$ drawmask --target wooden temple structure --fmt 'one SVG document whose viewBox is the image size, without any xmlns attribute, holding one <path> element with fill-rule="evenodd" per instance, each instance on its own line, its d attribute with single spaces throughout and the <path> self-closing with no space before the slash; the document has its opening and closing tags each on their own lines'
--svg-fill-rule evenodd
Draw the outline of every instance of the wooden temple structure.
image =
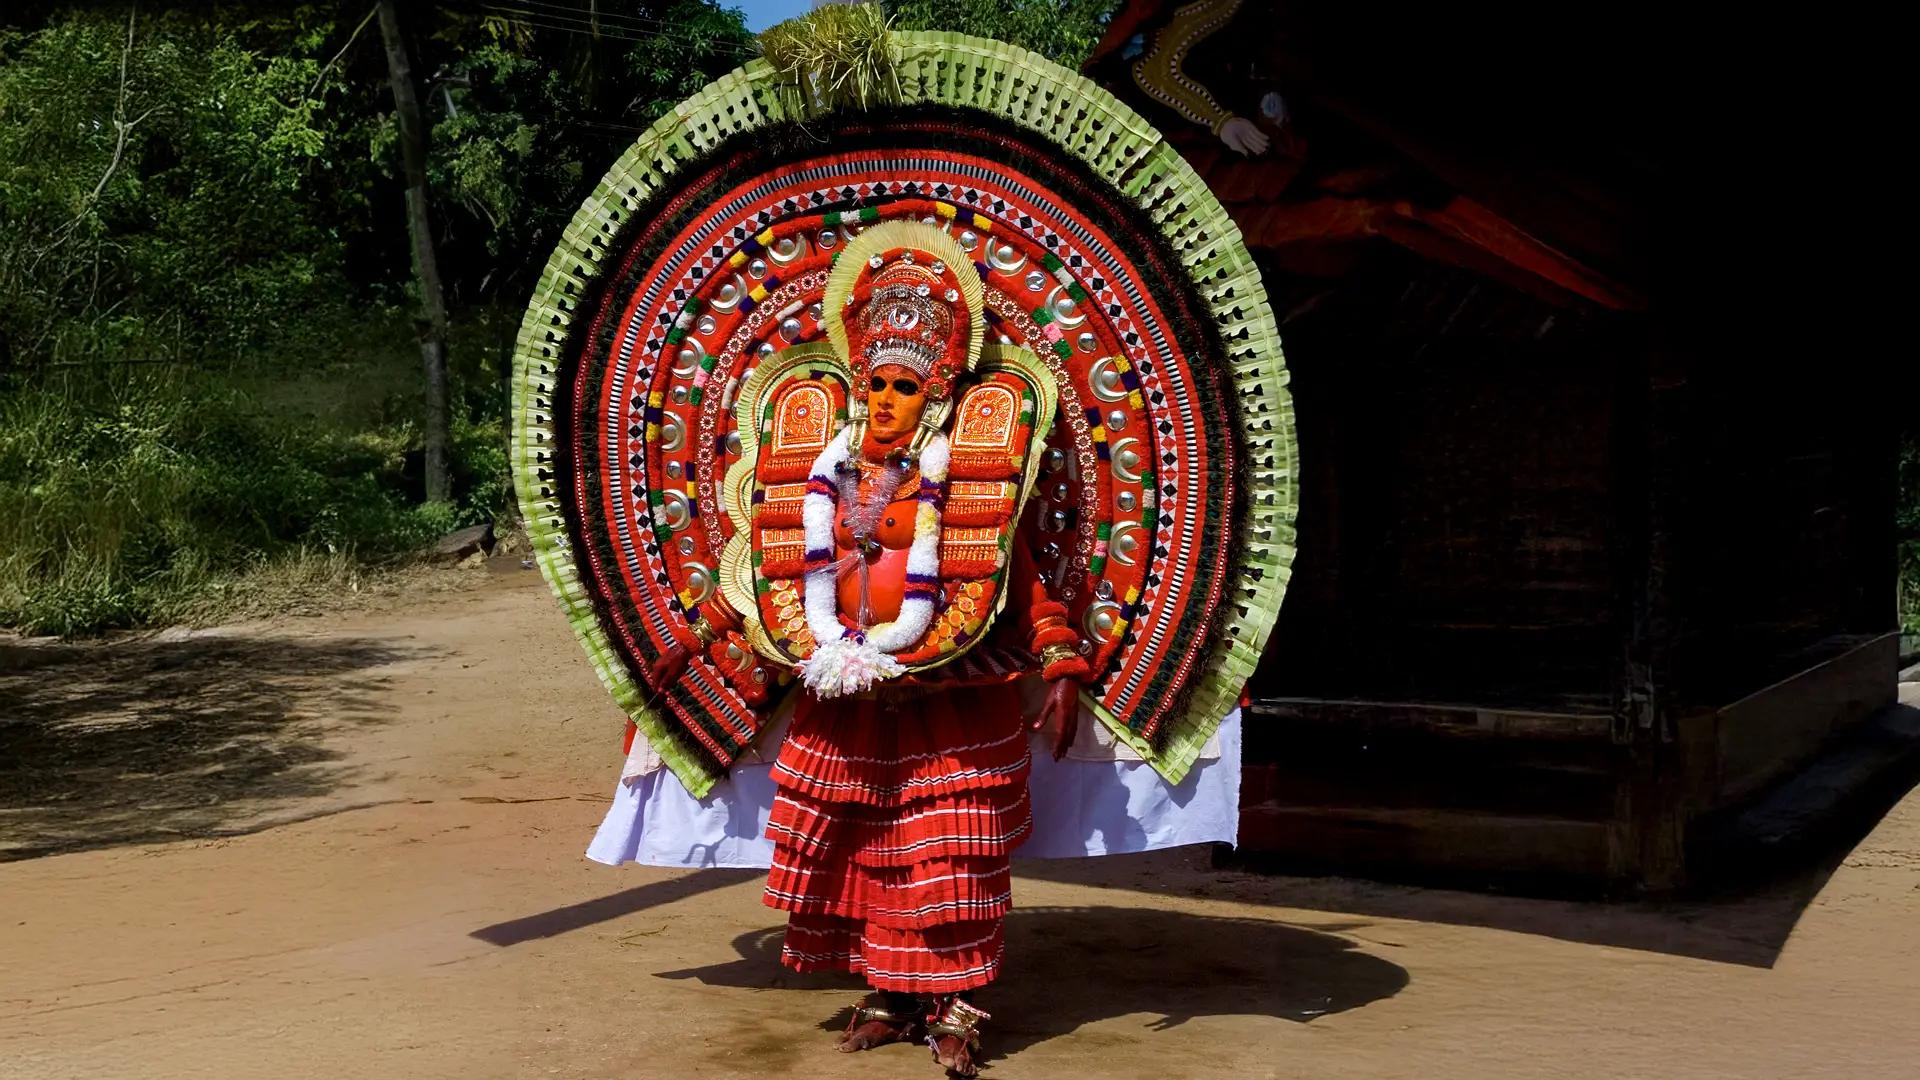
<svg viewBox="0 0 1920 1080">
<path fill-rule="evenodd" d="M 1085 70 L 1165 129 L 1231 210 L 1265 271 L 1292 373 L 1302 466 L 1298 559 L 1246 722 L 1242 846 L 1301 864 L 1476 882 L 1521 879 L 1657 891 L 1698 881 L 1719 819 L 1758 798 L 1895 696 L 1894 373 L 1856 363 L 1834 332 L 1855 293 L 1821 257 L 1820 200 L 1807 197 L 1819 132 L 1755 105 L 1761 59 L 1707 71 L 1713 43 L 1633 4 L 1563 25 L 1534 5 L 1402 10 L 1206 1 L 1128 3 Z M 1264 145 L 1233 149 L 1225 117 L 1251 120 Z"/>
</svg>

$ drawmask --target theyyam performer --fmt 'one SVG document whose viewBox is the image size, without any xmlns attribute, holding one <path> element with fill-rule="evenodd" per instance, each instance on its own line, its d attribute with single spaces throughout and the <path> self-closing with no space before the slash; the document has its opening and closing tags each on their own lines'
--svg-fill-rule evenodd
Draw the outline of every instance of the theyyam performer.
<svg viewBox="0 0 1920 1080">
<path fill-rule="evenodd" d="M 1255 267 L 1217 201 L 1148 124 L 1089 82 L 1017 47 L 956 34 L 890 32 L 873 8 L 830 6 L 763 35 L 763 55 L 694 95 L 635 142 L 590 197 L 549 262 L 520 335 L 516 363 L 515 475 L 534 552 L 603 680 L 630 718 L 623 776 L 588 855 L 604 863 L 769 867 L 764 902 L 787 913 L 781 963 L 800 971 L 849 970 L 872 986 L 837 1041 L 842 1051 L 918 1041 L 948 1070 L 972 1076 L 990 1003 L 974 995 L 1002 973 L 1013 855 L 1092 855 L 1235 838 L 1241 691 L 1274 622 L 1292 551 L 1294 441 L 1279 343 Z"/>
</svg>

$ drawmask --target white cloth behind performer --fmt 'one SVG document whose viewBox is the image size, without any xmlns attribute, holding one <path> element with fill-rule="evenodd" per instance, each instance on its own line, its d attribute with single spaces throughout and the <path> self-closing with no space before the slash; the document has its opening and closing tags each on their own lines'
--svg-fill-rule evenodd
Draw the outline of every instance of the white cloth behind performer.
<svg viewBox="0 0 1920 1080">
<path fill-rule="evenodd" d="M 1181 784 L 1172 786 L 1122 746 L 1116 754 L 1112 737 L 1084 712 L 1074 744 L 1065 760 L 1055 762 L 1036 736 L 1030 785 L 1035 832 L 1015 851 L 1018 856 L 1053 858 L 1137 852 L 1198 843 L 1236 842 L 1241 771 L 1241 714 L 1237 708 L 1229 714 Z M 610 865 L 632 862 L 653 866 L 763 868 L 769 865 L 774 846 L 764 835 L 774 796 L 771 750 L 760 760 L 742 762 L 702 800 L 696 800 L 638 739 L 612 803 L 586 854 L 589 859 Z M 786 724 L 781 717 L 764 745 L 777 749 Z"/>
</svg>

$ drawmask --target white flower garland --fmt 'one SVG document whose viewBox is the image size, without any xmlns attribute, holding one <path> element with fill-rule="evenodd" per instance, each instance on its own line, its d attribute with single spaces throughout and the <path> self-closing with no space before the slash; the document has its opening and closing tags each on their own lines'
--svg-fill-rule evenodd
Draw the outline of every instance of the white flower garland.
<svg viewBox="0 0 1920 1080">
<path fill-rule="evenodd" d="M 849 632 L 838 618 L 838 570 L 831 564 L 808 571 L 805 582 L 805 616 L 816 643 L 813 654 L 798 665 L 805 683 L 822 699 L 865 690 L 878 681 L 904 673 L 904 669 L 892 654 L 906 650 L 924 638 L 933 619 L 934 598 L 915 594 L 903 600 L 898 618 L 869 628 L 863 633 Z M 941 514 L 937 500 L 919 500 L 907 563 L 907 574 L 930 579 L 938 575 Z M 811 484 L 801 506 L 807 552 L 835 551 L 834 523 L 838 495 L 829 495 Z M 850 458 L 852 425 L 844 429 L 813 462 L 811 476 L 833 488 L 837 468 Z M 944 484 L 951 452 L 946 437 L 935 434 L 920 453 L 919 467 L 923 483 Z"/>
<path fill-rule="evenodd" d="M 839 640 L 846 633 L 837 618 L 837 573 L 830 567 L 809 571 L 805 579 L 804 604 L 807 623 L 818 647 Z M 831 553 L 835 550 L 833 529 L 838 497 L 817 492 L 811 481 L 802 502 L 804 546 L 809 553 L 822 550 Z M 842 431 L 815 460 L 811 469 L 811 480 L 823 480 L 834 489 L 837 470 L 849 457 L 849 440 L 852 429 L 850 425 Z"/>
</svg>

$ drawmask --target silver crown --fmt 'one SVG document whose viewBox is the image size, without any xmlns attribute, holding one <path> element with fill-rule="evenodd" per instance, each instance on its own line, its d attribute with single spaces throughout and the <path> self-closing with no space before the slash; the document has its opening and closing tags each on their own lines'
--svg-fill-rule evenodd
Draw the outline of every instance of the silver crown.
<svg viewBox="0 0 1920 1080">
<path fill-rule="evenodd" d="M 934 364 L 941 352 L 937 347 L 920 341 L 904 338 L 878 338 L 869 343 L 864 353 L 870 371 L 886 364 L 896 364 L 907 367 L 924 379 L 930 377 Z"/>
</svg>

